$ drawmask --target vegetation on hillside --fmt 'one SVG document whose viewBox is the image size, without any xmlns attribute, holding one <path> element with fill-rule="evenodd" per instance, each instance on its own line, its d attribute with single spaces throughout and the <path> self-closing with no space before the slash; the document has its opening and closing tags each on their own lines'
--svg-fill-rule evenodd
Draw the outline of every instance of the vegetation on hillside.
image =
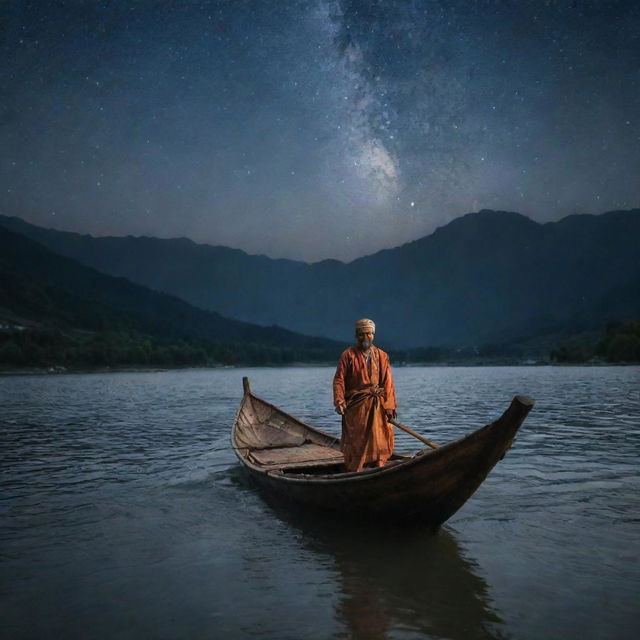
<svg viewBox="0 0 640 640">
<path fill-rule="evenodd" d="M 126 331 L 62 331 L 58 329 L 13 328 L 0 330 L 0 365 L 19 368 L 37 367 L 83 369 L 130 366 L 151 367 L 205 366 L 228 365 L 280 365 L 298 362 L 325 362 L 336 358 L 336 351 L 323 349 L 301 349 L 263 345 L 249 342 L 222 342 L 211 340 L 173 340 Z"/>
<path fill-rule="evenodd" d="M 177 298 L 136 285 L 125 279 L 108 276 L 68 258 L 56 255 L 41 245 L 0 227 L 0 365 L 15 367 L 55 367 L 178 366 L 232 364 L 281 364 L 299 361 L 314 362 L 336 359 L 344 346 L 331 340 L 300 335 L 277 326 L 264 327 L 225 318 L 216 313 L 198 309 Z"/>
<path fill-rule="evenodd" d="M 634 320 L 623 323 L 609 323 L 604 330 L 601 339 L 597 342 L 587 342 L 578 340 L 568 341 L 552 350 L 550 354 L 551 360 L 560 363 L 574 363 L 598 360 L 613 363 L 630 363 L 640 362 L 640 322 Z"/>
<path fill-rule="evenodd" d="M 402 350 L 390 350 L 390 356 L 395 363 L 444 363 L 452 364 L 463 363 L 514 363 L 525 359 L 526 355 L 524 350 L 517 345 L 507 344 L 488 343 L 483 345 L 472 347 L 451 347 L 433 346 Z"/>
<path fill-rule="evenodd" d="M 175 340 L 140 333 L 136 331 L 113 328 L 98 330 L 87 330 L 6 326 L 0 330 L 0 366 L 7 368 L 50 368 L 81 369 L 131 367 L 161 367 L 251 365 L 289 365 L 295 363 L 331 363 L 337 360 L 339 349 L 318 347 L 314 349 L 274 346 L 242 341 L 221 341 L 201 339 Z M 588 342 L 578 339 L 563 344 L 550 351 L 551 362 L 566 363 L 605 362 L 612 363 L 640 362 L 640 321 L 607 325 L 599 342 Z M 458 364 L 481 363 L 515 363 L 523 360 L 523 352 L 516 346 L 485 345 L 479 348 L 458 349 L 439 347 L 427 347 L 409 350 L 391 350 L 390 355 L 394 364 L 427 363 Z"/>
</svg>

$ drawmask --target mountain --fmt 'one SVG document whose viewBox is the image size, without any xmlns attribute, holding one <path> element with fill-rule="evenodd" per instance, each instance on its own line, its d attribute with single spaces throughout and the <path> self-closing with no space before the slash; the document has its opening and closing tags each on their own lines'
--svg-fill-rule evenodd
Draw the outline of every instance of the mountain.
<svg viewBox="0 0 640 640">
<path fill-rule="evenodd" d="M 0 317 L 14 325 L 19 322 L 33 329 L 38 328 L 56 329 L 61 331 L 118 332 L 158 338 L 170 343 L 183 341 L 215 343 L 219 346 L 249 345 L 298 351 L 305 359 L 329 359 L 337 357 L 344 345 L 326 339 L 303 336 L 279 327 L 264 327 L 225 318 L 217 313 L 196 308 L 177 297 L 154 291 L 123 278 L 106 275 L 73 259 L 55 254 L 41 244 L 0 226 Z"/>
<path fill-rule="evenodd" d="M 18 218 L 0 217 L 0 223 L 41 243 L 55 251 L 110 274 L 128 278 L 149 287 L 178 296 L 196 306 L 217 311 L 226 316 L 262 325 L 276 324 L 303 333 L 348 341 L 351 337 L 353 319 L 367 315 L 377 321 L 381 345 L 399 348 L 426 345 L 467 345 L 518 340 L 571 328 L 580 330 L 612 320 L 640 315 L 640 209 L 595 215 L 573 215 L 553 223 L 539 224 L 517 213 L 485 210 L 463 216 L 419 240 L 347 263 L 329 260 L 312 264 L 250 255 L 236 249 L 198 244 L 186 239 L 163 240 L 145 237 L 95 237 L 34 227 Z"/>
</svg>

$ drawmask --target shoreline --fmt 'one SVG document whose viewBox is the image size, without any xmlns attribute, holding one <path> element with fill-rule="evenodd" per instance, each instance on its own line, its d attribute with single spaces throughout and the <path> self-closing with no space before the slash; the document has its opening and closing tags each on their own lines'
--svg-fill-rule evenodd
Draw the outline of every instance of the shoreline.
<svg viewBox="0 0 640 640">
<path fill-rule="evenodd" d="M 129 366 L 107 367 L 22 367 L 0 369 L 0 377 L 16 376 L 82 374 L 127 373 L 161 373 L 172 371 L 217 369 L 264 368 L 275 369 L 325 367 L 335 367 L 335 363 L 331 362 L 317 363 L 300 363 L 276 364 L 203 365 L 168 366 Z M 587 362 L 557 363 L 540 361 L 536 362 L 419 362 L 392 364 L 393 368 L 432 367 L 452 368 L 461 367 L 585 367 L 616 367 L 639 366 L 640 362 Z"/>
</svg>

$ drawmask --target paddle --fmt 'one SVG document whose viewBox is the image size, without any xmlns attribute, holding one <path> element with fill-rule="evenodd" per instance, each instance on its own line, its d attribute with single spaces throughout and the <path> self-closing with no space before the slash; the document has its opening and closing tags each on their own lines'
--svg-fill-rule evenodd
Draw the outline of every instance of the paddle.
<svg viewBox="0 0 640 640">
<path fill-rule="evenodd" d="M 440 448 L 441 446 L 425 438 L 408 427 L 392 419 L 388 419 L 389 422 L 397 427 L 413 436 L 429 446 L 434 449 Z"/>
</svg>

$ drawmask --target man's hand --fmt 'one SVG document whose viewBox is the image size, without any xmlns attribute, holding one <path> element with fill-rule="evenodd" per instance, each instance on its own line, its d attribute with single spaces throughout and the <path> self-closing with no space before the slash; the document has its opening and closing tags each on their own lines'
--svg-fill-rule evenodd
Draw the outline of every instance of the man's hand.
<svg viewBox="0 0 640 640">
<path fill-rule="evenodd" d="M 390 420 L 395 420 L 397 416 L 396 411 L 397 410 L 388 409 L 384 410 L 386 411 L 387 420 L 392 421 Z"/>
<path fill-rule="evenodd" d="M 346 407 L 346 405 L 342 403 L 341 403 L 337 405 L 336 404 L 335 410 L 337 414 L 343 415 L 345 411 Z"/>
</svg>

